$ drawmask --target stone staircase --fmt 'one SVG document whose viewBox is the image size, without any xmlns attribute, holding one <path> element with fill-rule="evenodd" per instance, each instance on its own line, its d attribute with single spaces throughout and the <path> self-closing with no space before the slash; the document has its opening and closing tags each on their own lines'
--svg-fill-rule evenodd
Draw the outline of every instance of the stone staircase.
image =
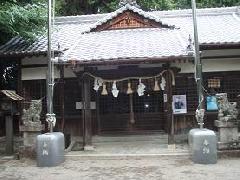
<svg viewBox="0 0 240 180">
<path fill-rule="evenodd" d="M 161 134 L 156 134 L 138 135 L 104 135 L 98 136 L 100 135 L 94 136 L 93 137 L 92 142 L 93 144 L 110 143 L 117 143 L 117 142 L 121 143 L 125 142 L 124 143 L 138 142 L 140 141 L 144 143 L 145 142 L 155 142 L 161 144 L 168 144 L 168 134 L 164 133 L 159 133 Z"/>
<path fill-rule="evenodd" d="M 170 146 L 168 144 L 168 135 L 164 133 L 155 134 L 150 134 L 138 135 L 134 134 L 130 135 L 108 135 L 94 136 L 92 140 L 93 147 L 93 151 L 72 151 L 66 154 L 66 158 L 72 158 L 76 157 L 83 158 L 92 158 L 96 157 L 101 158 L 118 158 L 141 157 L 145 156 L 150 157 L 172 155 L 189 155 L 187 146 L 178 145 Z"/>
</svg>

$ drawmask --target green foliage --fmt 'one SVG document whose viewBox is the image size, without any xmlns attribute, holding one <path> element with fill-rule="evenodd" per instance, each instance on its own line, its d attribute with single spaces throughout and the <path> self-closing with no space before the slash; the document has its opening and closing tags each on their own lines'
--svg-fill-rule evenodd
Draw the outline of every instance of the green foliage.
<svg viewBox="0 0 240 180">
<path fill-rule="evenodd" d="M 175 7 L 175 3 L 174 5 L 173 0 L 140 0 L 138 1 L 137 1 L 140 6 L 145 9 L 150 10 L 162 10 L 173 9 Z"/>
<path fill-rule="evenodd" d="M 47 4 L 48 0 L 0 0 L 0 44 L 2 44 L 10 39 L 15 36 L 20 36 L 32 42 L 37 36 L 46 32 L 47 10 Z M 55 12 L 57 16 L 66 15 L 73 15 L 90 14 L 111 12 L 119 8 L 119 0 L 55 0 Z M 145 10 L 161 10 L 180 9 L 184 9 L 191 8 L 191 0 L 137 0 L 138 5 Z M 197 8 L 214 7 L 227 6 L 240 5 L 239 0 L 197 0 Z"/>
<path fill-rule="evenodd" d="M 56 9 L 57 15 L 72 15 L 91 14 L 100 13 L 111 12 L 117 9 L 118 8 L 119 0 L 56 0 Z M 146 10 L 160 10 L 181 9 L 186 9 L 191 8 L 191 0 L 137 0 L 138 5 L 143 9 Z M 196 0 L 198 8 L 215 7 L 229 6 L 233 6 L 240 5 L 240 4 L 239 0 Z"/>
<path fill-rule="evenodd" d="M 1 44 L 16 36 L 20 36 L 30 41 L 34 40 L 37 36 L 45 32 L 44 30 L 46 26 L 47 16 L 47 9 L 45 5 L 43 4 L 33 4 L 32 5 L 33 1 L 27 0 L 12 0 L 10 1 L 1 1 L 0 6 L 0 44 Z"/>
</svg>

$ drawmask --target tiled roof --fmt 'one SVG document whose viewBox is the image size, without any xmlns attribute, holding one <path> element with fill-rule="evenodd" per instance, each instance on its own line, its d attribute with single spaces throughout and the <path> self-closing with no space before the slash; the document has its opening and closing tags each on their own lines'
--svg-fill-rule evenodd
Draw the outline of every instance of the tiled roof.
<svg viewBox="0 0 240 180">
<path fill-rule="evenodd" d="M 108 31 L 83 33 L 89 31 L 90 28 L 102 23 L 114 15 L 114 13 L 91 15 L 60 17 L 56 18 L 56 25 L 57 29 L 54 33 L 53 48 L 57 50 L 57 46 L 59 42 L 61 49 L 67 49 L 64 53 L 65 60 L 73 59 L 82 62 L 96 61 L 133 59 L 148 58 L 160 58 L 176 56 L 187 56 L 188 52 L 186 50 L 188 43 L 189 34 L 193 37 L 191 10 L 156 11 L 152 12 L 142 12 L 142 9 L 139 13 L 150 18 L 155 18 L 165 24 L 175 25 L 175 26 L 180 28 L 172 29 L 159 29 L 155 28 L 115 30 Z M 221 45 L 226 44 L 240 44 L 240 35 L 239 31 L 240 27 L 240 15 L 238 7 L 231 7 L 227 8 L 217 8 L 201 9 L 197 10 L 197 15 L 199 38 L 200 44 L 217 44 Z M 0 47 L 0 56 L 7 55 L 28 55 L 46 53 L 47 47 L 47 39 L 43 37 L 31 45 L 27 45 L 24 41 L 16 37 L 6 44 Z"/>
<path fill-rule="evenodd" d="M 92 60 L 95 61 L 108 59 L 112 60 L 123 59 L 154 58 L 162 57 L 179 56 L 186 56 L 188 52 L 186 50 L 187 45 L 186 42 L 182 41 L 178 30 L 167 29 L 149 28 L 145 28 L 141 29 L 130 29 L 122 30 L 106 31 L 84 34 L 76 45 L 69 50 L 68 59 L 75 60 L 83 61 L 88 61 Z"/>
<path fill-rule="evenodd" d="M 1 90 L 0 92 L 2 93 L 9 98 L 14 101 L 20 101 L 25 99 L 17 94 L 16 93 L 15 91 L 11 90 Z"/>
</svg>

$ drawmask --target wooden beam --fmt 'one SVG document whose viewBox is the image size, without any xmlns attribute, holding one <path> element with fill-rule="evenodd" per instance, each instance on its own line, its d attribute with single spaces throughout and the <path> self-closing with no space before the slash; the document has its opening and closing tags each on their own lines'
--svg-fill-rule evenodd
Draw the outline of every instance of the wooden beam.
<svg viewBox="0 0 240 180">
<path fill-rule="evenodd" d="M 47 64 L 30 64 L 28 65 L 21 65 L 21 68 L 36 68 L 43 67 L 47 67 Z"/>
<path fill-rule="evenodd" d="M 127 66 L 120 66 L 116 69 L 106 70 L 99 70 L 95 67 L 87 68 L 87 72 L 88 72 L 94 76 L 100 77 L 104 79 L 110 79 L 108 80 L 119 79 L 129 77 L 138 77 L 140 78 L 144 76 L 151 76 L 153 77 L 157 75 L 163 71 L 166 70 L 166 64 L 162 64 L 163 67 L 159 67 L 143 68 L 139 68 L 139 67 L 135 65 Z M 171 70 L 175 73 L 177 73 L 181 71 L 181 68 L 171 67 Z M 84 73 L 84 71 L 77 71 L 79 72 L 75 72 L 76 76 L 81 77 Z"/>
<path fill-rule="evenodd" d="M 229 59 L 240 58 L 240 55 L 222 55 L 220 56 L 206 56 L 200 58 L 202 59 Z"/>
<path fill-rule="evenodd" d="M 153 58 L 119 58 L 113 59 L 97 60 L 91 61 L 93 60 L 82 60 L 80 59 L 76 61 L 72 61 L 75 63 L 72 63 L 74 64 L 66 63 L 66 65 L 73 66 L 75 68 L 79 66 L 83 66 L 87 67 L 88 66 L 107 65 L 120 65 L 145 64 L 152 64 L 165 63 L 169 63 L 174 62 L 180 60 L 184 60 L 188 61 L 188 60 L 192 61 L 194 57 L 186 55 L 182 55 L 180 56 L 176 56 Z"/>
<path fill-rule="evenodd" d="M 226 44 L 222 43 L 218 43 L 220 44 L 200 44 L 200 51 L 205 50 L 212 50 L 227 49 L 240 49 L 240 43 L 224 43 Z"/>
</svg>

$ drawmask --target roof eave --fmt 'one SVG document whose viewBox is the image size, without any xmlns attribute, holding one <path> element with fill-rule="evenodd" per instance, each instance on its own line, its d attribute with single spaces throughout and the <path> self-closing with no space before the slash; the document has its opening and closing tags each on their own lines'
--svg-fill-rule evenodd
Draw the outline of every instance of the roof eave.
<svg viewBox="0 0 240 180">
<path fill-rule="evenodd" d="M 26 57 L 39 56 L 47 56 L 47 51 L 35 51 L 31 52 L 18 52 L 8 53 L 4 53 L 0 54 L 0 58 L 4 58 L 8 57 L 15 58 L 22 58 Z M 61 51 L 54 51 L 55 56 L 59 56 L 57 55 L 63 52 Z"/>
<path fill-rule="evenodd" d="M 204 43 L 200 44 L 200 50 L 210 50 L 225 49 L 240 49 L 240 42 L 233 42 L 229 43 L 228 42 L 224 43 Z"/>
<path fill-rule="evenodd" d="M 78 65 L 86 66 L 101 65 L 115 65 L 134 64 L 149 64 L 164 63 L 168 63 L 178 61 L 180 60 L 191 61 L 193 60 L 193 56 L 183 55 L 179 55 L 181 56 L 170 56 L 150 58 L 122 58 L 110 59 L 92 60 L 71 60 L 65 63 L 68 64 L 72 64 L 73 66 Z"/>
</svg>

